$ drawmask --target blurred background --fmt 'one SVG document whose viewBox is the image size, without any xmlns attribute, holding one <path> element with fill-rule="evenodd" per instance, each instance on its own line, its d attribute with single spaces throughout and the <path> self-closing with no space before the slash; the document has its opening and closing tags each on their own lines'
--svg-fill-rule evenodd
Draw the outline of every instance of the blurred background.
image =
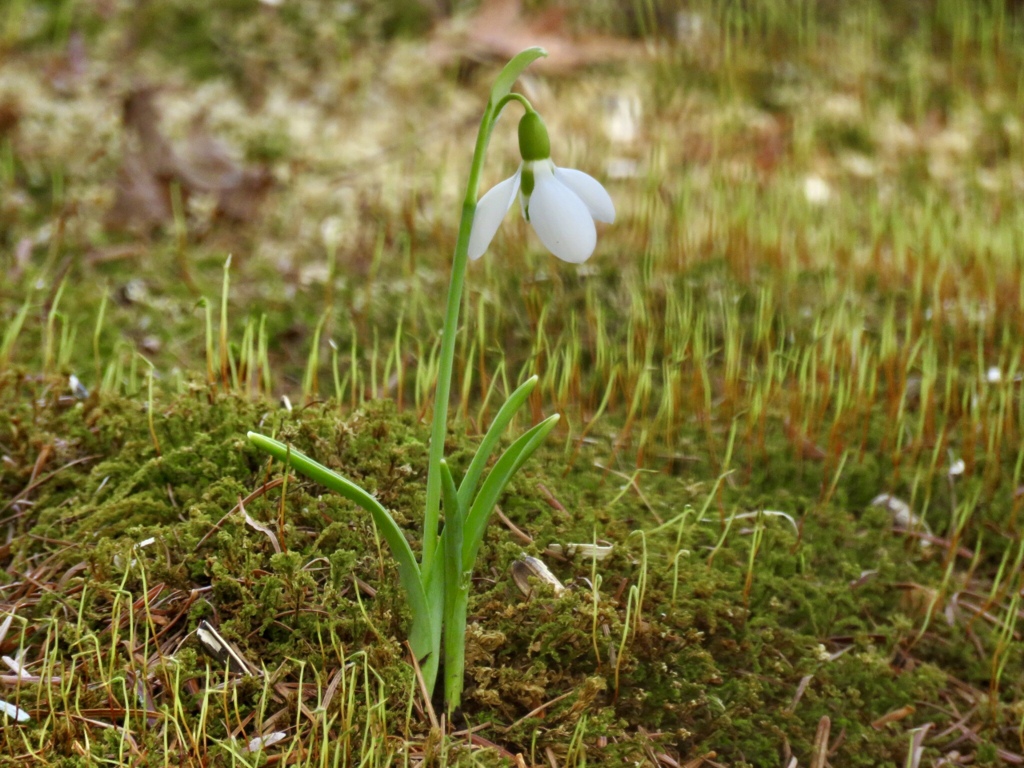
<svg viewBox="0 0 1024 768">
<path fill-rule="evenodd" d="M 137 392 L 140 354 L 153 363 L 159 381 L 174 389 L 210 367 L 209 318 L 217 325 L 227 257 L 232 255 L 225 327 L 238 387 L 299 400 L 338 395 L 349 404 L 382 395 L 426 409 L 450 259 L 475 131 L 493 74 L 518 49 L 540 44 L 551 52 L 519 84 L 551 126 L 554 162 L 588 171 L 607 185 L 620 209 L 617 224 L 602 229 L 596 256 L 578 269 L 553 261 L 514 213 L 468 281 L 455 396 L 475 405 L 486 400 L 495 377 L 545 376 L 537 400 L 571 412 L 579 429 L 607 402 L 623 435 L 637 417 L 648 421 L 638 449 L 653 440 L 671 461 L 680 411 L 740 410 L 761 370 L 774 379 L 762 402 L 786 408 L 785 382 L 808 381 L 799 363 L 828 330 L 833 365 L 851 371 L 857 354 L 905 368 L 914 339 L 926 337 L 938 364 L 967 362 L 971 382 L 1014 356 L 991 345 L 1021 323 L 1022 40 L 1018 8 L 1007 2 L 687 2 L 660 0 L 393 2 L 118 0 L 9 0 L 0 12 L 0 311 L 13 324 L 23 309 L 19 341 L 4 356 L 77 376 L 87 386 Z M 509 175 L 517 163 L 513 117 L 496 129 L 481 189 Z"/>
</svg>

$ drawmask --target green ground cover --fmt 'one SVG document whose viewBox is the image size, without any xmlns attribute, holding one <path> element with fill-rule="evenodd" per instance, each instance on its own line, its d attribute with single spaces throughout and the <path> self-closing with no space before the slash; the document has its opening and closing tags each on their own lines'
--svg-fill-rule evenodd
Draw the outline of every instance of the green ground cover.
<svg viewBox="0 0 1024 768">
<path fill-rule="evenodd" d="M 519 84 L 549 122 L 554 160 L 602 179 L 619 208 L 615 225 L 601 228 L 596 255 L 579 268 L 552 259 L 521 220 L 509 216 L 486 257 L 470 266 L 458 345 L 447 456 L 462 471 L 505 395 L 533 373 L 541 378 L 518 430 L 556 411 L 562 422 L 498 504 L 471 589 L 464 708 L 451 724 L 421 694 L 404 644 L 410 619 L 387 548 L 363 510 L 269 461 L 244 439 L 250 429 L 272 434 L 368 487 L 417 541 L 444 294 L 476 124 L 504 50 L 479 24 L 504 3 L 450 14 L 425 3 L 229 2 L 213 12 L 189 2 L 12 2 L 0 9 L 0 558 L 0 700 L 30 716 L 0 722 L 0 764 L 165 765 L 1003 765 L 1024 762 L 1024 688 L 1019 623 L 1022 593 L 1024 238 L 1024 20 L 1010 3 L 561 3 L 529 3 L 522 17 L 499 27 L 513 45 L 546 44 L 553 56 Z M 512 119 L 496 129 L 483 187 L 509 176 L 518 161 Z M 511 572 L 524 553 L 541 559 L 568 588 L 519 591 Z M 195 630 L 206 620 L 256 669 L 247 675 L 204 653 Z"/>
</svg>

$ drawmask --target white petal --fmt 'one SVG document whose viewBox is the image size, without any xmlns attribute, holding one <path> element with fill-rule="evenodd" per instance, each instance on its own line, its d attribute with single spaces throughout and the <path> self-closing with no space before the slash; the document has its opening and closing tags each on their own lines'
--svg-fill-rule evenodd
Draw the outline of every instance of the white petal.
<svg viewBox="0 0 1024 768">
<path fill-rule="evenodd" d="M 608 223 L 614 222 L 615 216 L 615 209 L 614 204 L 610 196 L 603 186 L 595 179 L 587 174 L 578 170 L 565 168 L 556 168 L 554 172 L 555 178 L 569 188 L 582 199 L 595 220 Z"/>
<path fill-rule="evenodd" d="M 479 259 L 487 250 L 506 214 L 514 201 L 520 185 L 521 167 L 513 176 L 499 183 L 485 194 L 478 202 L 473 220 L 469 242 L 468 255 L 471 260 Z"/>
<path fill-rule="evenodd" d="M 596 245 L 596 230 L 592 216 L 582 199 L 568 187 L 559 181 L 547 169 L 537 168 L 535 172 L 535 187 L 529 201 L 529 220 L 544 245 L 558 258 L 571 263 L 582 263 L 592 254 Z"/>
<path fill-rule="evenodd" d="M 3 713 L 8 718 L 14 719 L 18 722 L 25 722 L 31 719 L 31 716 L 25 711 L 16 706 L 0 700 L 0 713 Z"/>
</svg>

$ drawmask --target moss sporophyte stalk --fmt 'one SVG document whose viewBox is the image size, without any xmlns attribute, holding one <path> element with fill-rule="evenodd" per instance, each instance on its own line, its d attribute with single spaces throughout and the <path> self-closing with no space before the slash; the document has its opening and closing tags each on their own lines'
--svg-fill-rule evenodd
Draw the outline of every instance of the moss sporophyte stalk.
<svg viewBox="0 0 1024 768">
<path fill-rule="evenodd" d="M 465 473 L 458 484 L 443 456 L 457 327 L 467 263 L 484 255 L 518 193 L 523 214 L 547 249 L 566 262 L 581 263 L 591 256 L 597 243 L 595 221 L 612 222 L 615 216 L 614 204 L 602 185 L 584 172 L 556 167 L 550 157 L 550 139 L 542 118 L 522 95 L 510 93 L 515 81 L 532 62 L 547 54 L 540 48 L 530 48 L 515 56 L 497 77 L 480 124 L 461 217 L 448 294 L 434 404 L 422 536 L 422 554 L 419 562 L 392 514 L 368 491 L 277 440 L 250 431 L 249 437 L 256 445 L 310 478 L 342 494 L 370 513 L 390 548 L 413 616 L 408 641 L 421 669 L 429 695 L 435 686 L 443 645 L 446 707 L 451 713 L 460 703 L 464 677 L 466 622 L 470 578 L 490 516 L 506 485 L 554 428 L 560 416 L 554 414 L 525 432 L 506 449 L 481 480 L 502 435 L 539 381 L 535 375 L 522 383 L 503 404 L 484 436 Z M 518 128 L 521 164 L 513 176 L 495 186 L 477 202 L 480 175 L 493 126 L 503 109 L 514 101 L 526 109 Z M 445 515 L 445 526 L 439 532 L 442 503 Z"/>
</svg>

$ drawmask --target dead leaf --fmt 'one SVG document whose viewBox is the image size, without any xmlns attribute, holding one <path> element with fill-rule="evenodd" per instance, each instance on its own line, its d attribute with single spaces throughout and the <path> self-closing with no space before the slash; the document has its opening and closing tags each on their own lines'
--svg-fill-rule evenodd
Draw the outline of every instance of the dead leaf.
<svg viewBox="0 0 1024 768">
<path fill-rule="evenodd" d="M 568 28 L 566 9 L 552 8 L 536 13 L 524 14 L 521 0 L 484 0 L 472 15 L 447 21 L 437 27 L 431 46 L 431 59 L 447 66 L 463 60 L 504 63 L 526 48 L 538 45 L 548 51 L 549 56 L 536 62 L 533 67 L 551 72 L 568 72 L 591 65 L 637 57 L 645 53 L 646 48 L 640 43 L 609 36 L 590 34 L 585 37 L 576 37 Z"/>
<path fill-rule="evenodd" d="M 204 120 L 201 116 L 192 125 L 182 157 L 178 160 L 177 167 L 185 182 L 189 187 L 206 191 L 223 189 L 238 183 L 243 170 L 236 152 L 225 142 L 209 133 Z"/>
<path fill-rule="evenodd" d="M 53 61 L 47 69 L 47 77 L 52 88 L 58 93 L 64 95 L 69 95 L 77 91 L 88 71 L 88 60 L 85 39 L 81 32 L 76 30 L 70 33 L 65 50 L 60 57 Z"/>
<path fill-rule="evenodd" d="M 132 90 L 125 99 L 123 106 L 123 120 L 126 130 L 135 134 L 138 139 L 140 156 L 147 171 L 155 177 L 170 180 L 177 175 L 179 162 L 172 147 L 160 130 L 160 117 L 155 101 L 157 88 L 146 85 Z"/>
<path fill-rule="evenodd" d="M 793 444 L 798 456 L 802 459 L 820 460 L 824 460 L 827 455 L 824 449 L 819 446 L 799 428 L 792 424 L 788 418 L 785 418 L 783 426 L 787 436 Z"/>
<path fill-rule="evenodd" d="M 14 135 L 13 134 L 24 113 L 24 111 L 20 103 L 16 101 L 11 97 L 5 97 L 4 101 L 0 101 L 0 136 Z"/>
<path fill-rule="evenodd" d="M 183 206 L 194 195 L 210 195 L 216 202 L 215 217 L 241 222 L 253 220 L 273 183 L 269 170 L 261 166 L 247 167 L 232 147 L 209 131 L 202 116 L 196 120 L 183 147 L 176 149 L 164 135 L 160 126 L 160 115 L 155 101 L 156 89 L 150 86 L 134 88 L 125 99 L 123 117 L 126 131 L 136 146 L 126 151 L 118 172 L 115 201 L 105 220 L 109 229 L 140 229 L 147 231 L 170 222 L 173 217 L 172 195 L 177 188 Z"/>
<path fill-rule="evenodd" d="M 243 169 L 235 184 L 219 189 L 217 212 L 223 218 L 238 222 L 251 221 L 257 217 L 260 206 L 273 185 L 273 177 L 267 168 L 256 168 L 254 169 Z"/>
<path fill-rule="evenodd" d="M 154 228 L 170 220 L 172 215 L 172 210 L 168 189 L 147 166 L 142 156 L 135 153 L 125 154 L 117 174 L 115 200 L 106 218 L 108 228 L 116 229 L 140 227 L 147 230 Z"/>
<path fill-rule="evenodd" d="M 253 529 L 262 533 L 268 537 L 276 554 L 281 554 L 282 550 L 276 534 L 268 527 L 260 523 L 253 518 L 245 511 L 244 507 L 242 507 L 245 523 Z M 241 507 L 241 498 L 239 502 Z"/>
<path fill-rule="evenodd" d="M 914 713 L 917 709 L 912 705 L 905 705 L 905 706 L 889 712 L 880 717 L 871 723 L 871 727 L 876 730 L 880 730 L 889 723 L 898 721 L 903 719 Z"/>
<path fill-rule="evenodd" d="M 551 572 L 543 561 L 533 557 L 525 555 L 511 564 L 511 572 L 515 584 L 526 597 L 530 597 L 533 589 L 529 579 L 534 579 L 541 583 L 550 585 L 556 597 L 565 593 L 565 587 Z"/>
</svg>

